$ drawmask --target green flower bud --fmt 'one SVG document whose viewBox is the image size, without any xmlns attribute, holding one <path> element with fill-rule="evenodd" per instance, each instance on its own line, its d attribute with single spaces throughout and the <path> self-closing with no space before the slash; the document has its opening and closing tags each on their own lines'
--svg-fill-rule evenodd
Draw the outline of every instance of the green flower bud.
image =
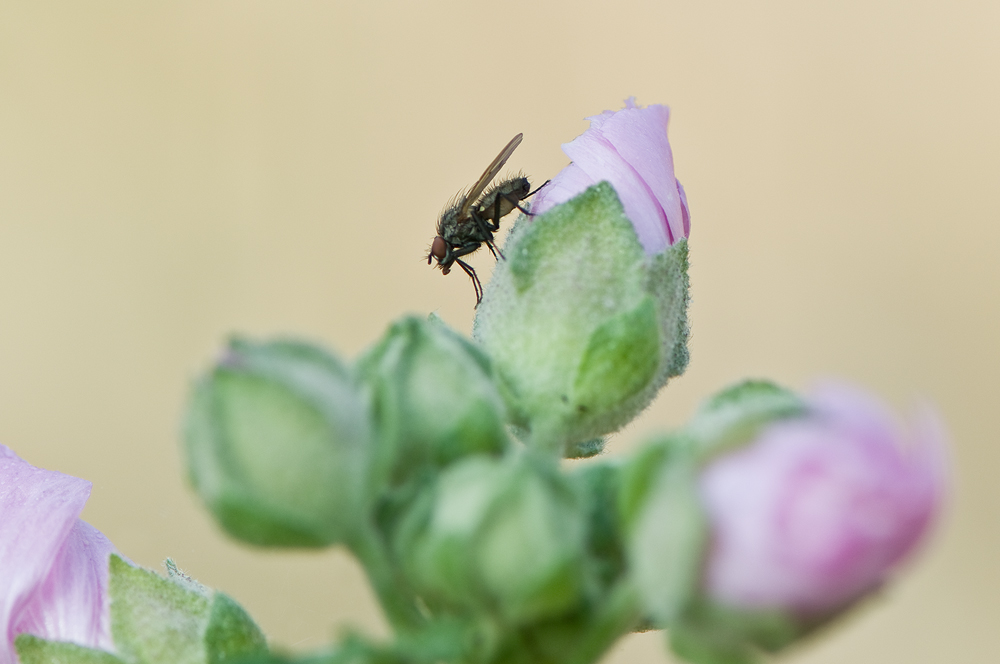
<svg viewBox="0 0 1000 664">
<path fill-rule="evenodd" d="M 379 343 L 358 361 L 358 373 L 369 389 L 378 439 L 379 473 L 388 475 L 391 483 L 398 484 L 421 469 L 443 466 L 469 454 L 501 454 L 508 444 L 503 402 L 494 384 L 489 358 L 476 346 L 451 330 L 435 316 L 427 321 L 410 315 L 393 324 Z"/>
<path fill-rule="evenodd" d="M 491 613 L 507 624 L 523 624 L 549 617 L 575 606 L 583 592 L 586 524 L 585 506 L 572 484 L 547 462 L 522 455 L 514 455 L 502 460 L 479 457 L 467 459 L 446 470 L 440 477 L 434 492 L 413 508 L 397 542 L 397 555 L 404 560 L 413 582 L 430 606 L 458 607 L 465 610 Z"/>
<path fill-rule="evenodd" d="M 338 360 L 320 348 L 296 341 L 252 342 L 233 339 L 224 358 L 197 382 L 188 410 L 185 431 L 188 466 L 193 485 L 221 525 L 233 536 L 251 543 L 270 546 L 323 546 L 347 540 L 358 526 L 370 499 L 369 466 L 370 428 L 368 410 L 348 371 Z"/>
<path fill-rule="evenodd" d="M 522 217 L 512 230 L 503 252 L 507 259 L 499 262 L 477 313 L 473 334 L 493 359 L 513 424 L 525 430 L 532 444 L 576 455 L 575 445 L 617 430 L 646 407 L 669 378 L 680 374 L 687 365 L 687 243 L 684 237 L 654 255 L 646 253 L 613 188 L 602 183 L 532 219 Z"/>
</svg>

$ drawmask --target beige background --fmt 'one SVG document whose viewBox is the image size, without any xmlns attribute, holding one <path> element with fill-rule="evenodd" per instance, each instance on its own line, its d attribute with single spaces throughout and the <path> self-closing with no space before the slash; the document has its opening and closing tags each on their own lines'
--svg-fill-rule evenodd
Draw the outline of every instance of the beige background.
<svg viewBox="0 0 1000 664">
<path fill-rule="evenodd" d="M 869 386 L 902 407 L 919 394 L 937 401 L 954 435 L 955 492 L 946 520 L 907 576 L 866 609 L 785 659 L 802 664 L 1000 662 L 1000 452 L 997 445 L 1000 215 L 1000 4 L 994 0 L 802 2 L 366 2 L 24 2 L 0 3 L 0 439 L 33 463 L 91 479 L 95 490 L 84 515 L 136 561 L 154 567 L 169 554 L 191 574 L 243 601 L 275 641 L 300 650 L 320 647 L 342 620 L 384 634 L 380 616 L 355 565 L 341 552 L 276 553 L 245 550 L 219 534 L 182 481 L 176 431 L 187 385 L 231 330 L 263 335 L 288 331 L 324 341 L 353 357 L 402 312 L 437 312 L 462 331 L 471 328 L 473 292 L 464 274 L 446 278 L 423 263 L 438 211 L 449 197 L 472 181 L 513 133 L 526 138 L 509 164 L 541 181 L 567 162 L 559 147 L 585 129 L 587 115 L 619 107 L 625 96 L 672 105 L 671 142 L 692 209 L 693 363 L 643 416 L 612 442 L 617 452 L 687 418 L 701 398 L 741 376 L 768 376 L 798 388 L 823 375 L 843 376 Z M 658 634 L 627 639 L 609 658 L 615 662 L 667 662 Z M 492 259 L 483 254 L 474 263 L 487 275 Z"/>
</svg>

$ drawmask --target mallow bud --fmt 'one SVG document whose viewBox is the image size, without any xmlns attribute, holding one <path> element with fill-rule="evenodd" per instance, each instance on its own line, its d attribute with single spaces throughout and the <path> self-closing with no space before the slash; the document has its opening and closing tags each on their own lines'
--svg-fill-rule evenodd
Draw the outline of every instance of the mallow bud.
<svg viewBox="0 0 1000 664">
<path fill-rule="evenodd" d="M 300 341 L 276 341 L 260 343 L 234 339 L 221 360 L 197 382 L 188 409 L 185 432 L 188 467 L 192 483 L 220 524 L 232 535 L 250 543 L 271 546 L 322 546 L 346 541 L 357 530 L 371 496 L 369 455 L 371 437 L 368 410 L 346 366 L 323 349 Z"/>
<path fill-rule="evenodd" d="M 585 507 L 575 488 L 549 460 L 514 454 L 500 460 L 483 457 L 469 458 L 447 469 L 421 503 L 414 506 L 397 540 L 397 555 L 404 560 L 409 576 L 429 605 L 495 613 L 507 624 L 524 624 L 550 617 L 575 605 L 581 596 L 585 549 Z"/>
<path fill-rule="evenodd" d="M 943 432 L 936 418 L 924 411 L 905 432 L 877 400 L 852 387 L 828 384 L 802 399 L 766 383 L 747 383 L 731 388 L 712 400 L 686 430 L 652 447 L 646 458 L 637 459 L 621 505 L 630 525 L 627 541 L 630 561 L 650 613 L 669 627 L 674 651 L 692 661 L 753 662 L 759 650 L 774 651 L 830 619 L 883 585 L 923 538 L 939 508 L 944 493 Z M 694 556 L 655 534 L 683 522 Z M 686 564 L 667 571 L 660 562 L 683 557 Z"/>
<path fill-rule="evenodd" d="M 508 445 L 503 402 L 494 384 L 489 358 L 471 342 L 450 329 L 436 316 L 428 320 L 409 315 L 391 325 L 382 339 L 358 361 L 358 375 L 369 392 L 378 441 L 377 450 L 379 472 L 395 485 L 421 469 L 441 467 L 469 454 L 500 454 Z"/>
<path fill-rule="evenodd" d="M 625 109 L 591 118 L 591 129 L 562 148 L 573 161 L 535 196 L 531 217 L 522 216 L 514 226 L 476 316 L 474 336 L 492 356 L 513 423 L 523 430 L 533 444 L 573 456 L 581 454 L 575 446 L 619 429 L 647 406 L 669 377 L 681 374 L 687 365 L 687 237 L 690 225 L 685 196 L 673 173 L 672 157 L 666 131 L 668 111 L 662 106 L 639 108 L 630 99 Z"/>
</svg>

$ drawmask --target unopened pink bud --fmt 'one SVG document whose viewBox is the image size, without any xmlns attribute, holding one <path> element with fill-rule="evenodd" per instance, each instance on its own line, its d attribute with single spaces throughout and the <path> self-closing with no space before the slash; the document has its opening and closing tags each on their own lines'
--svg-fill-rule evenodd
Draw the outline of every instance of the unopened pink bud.
<svg viewBox="0 0 1000 664">
<path fill-rule="evenodd" d="M 905 434 L 876 400 L 854 388 L 831 384 L 815 392 L 807 402 L 812 414 L 806 417 L 779 421 L 764 429 L 754 442 L 712 461 L 701 474 L 700 492 L 709 525 L 711 541 L 703 579 L 705 593 L 719 604 L 742 609 L 776 609 L 810 621 L 828 615 L 881 585 L 923 538 L 940 507 L 944 491 L 944 436 L 938 420 L 929 412 L 922 413 Z"/>
<path fill-rule="evenodd" d="M 674 174 L 672 153 L 667 136 L 669 109 L 662 105 L 638 107 L 630 97 L 621 110 L 590 117 L 591 127 L 572 141 L 562 145 L 563 151 L 573 161 L 539 191 L 532 205 L 532 212 L 537 215 L 558 204 L 565 202 L 598 182 L 608 181 L 615 190 L 647 254 L 657 254 L 690 234 L 690 220 L 685 193 Z"/>
</svg>

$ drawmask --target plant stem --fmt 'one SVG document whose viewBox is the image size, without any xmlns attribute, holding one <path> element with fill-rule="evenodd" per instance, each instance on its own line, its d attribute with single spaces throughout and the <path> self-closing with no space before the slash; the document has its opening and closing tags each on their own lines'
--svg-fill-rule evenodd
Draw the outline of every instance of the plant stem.
<svg viewBox="0 0 1000 664">
<path fill-rule="evenodd" d="M 642 616 L 636 590 L 628 580 L 620 580 L 600 607 L 588 626 L 583 637 L 576 648 L 565 661 L 568 664 L 593 664 L 619 637 L 633 629 Z"/>
<path fill-rule="evenodd" d="M 418 629 L 426 624 L 426 620 L 419 611 L 411 593 L 407 592 L 408 585 L 400 576 L 389 557 L 382 535 L 370 524 L 366 524 L 348 543 L 349 548 L 360 561 L 386 615 L 393 628 L 398 631 L 412 631 Z"/>
</svg>

